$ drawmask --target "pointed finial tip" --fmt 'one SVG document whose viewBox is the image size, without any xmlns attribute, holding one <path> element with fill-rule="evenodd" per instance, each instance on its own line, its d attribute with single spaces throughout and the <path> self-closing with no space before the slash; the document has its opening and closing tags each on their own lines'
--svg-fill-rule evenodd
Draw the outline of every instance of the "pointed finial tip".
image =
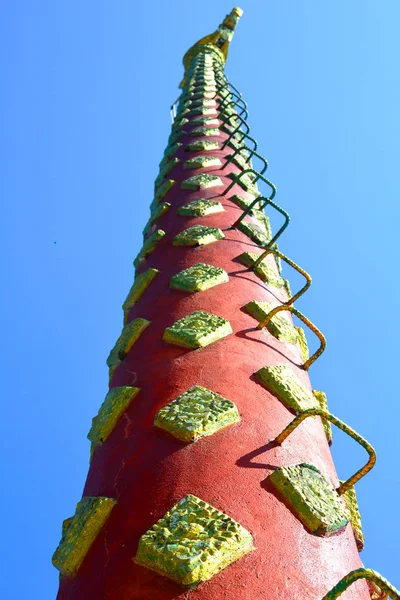
<svg viewBox="0 0 400 600">
<path fill-rule="evenodd" d="M 243 15 L 243 11 L 242 9 L 238 7 L 234 7 L 232 10 L 232 14 L 233 13 L 239 17 L 239 18 Z"/>
</svg>

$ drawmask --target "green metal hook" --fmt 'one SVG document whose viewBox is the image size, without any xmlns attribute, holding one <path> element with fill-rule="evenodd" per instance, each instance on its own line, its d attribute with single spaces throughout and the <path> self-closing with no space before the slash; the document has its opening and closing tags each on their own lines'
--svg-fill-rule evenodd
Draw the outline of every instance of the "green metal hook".
<svg viewBox="0 0 400 600">
<path fill-rule="evenodd" d="M 247 129 L 246 132 L 247 135 L 250 131 L 250 128 L 246 121 L 240 116 L 238 115 L 230 115 L 225 122 L 229 122 L 232 118 L 238 119 L 240 121 L 239 125 L 235 128 L 224 143 L 223 142 L 222 148 L 225 148 L 226 146 L 232 138 L 236 136 L 236 135 L 239 131 L 242 135 L 243 133 L 240 129 L 243 124 Z M 243 140 L 243 136 L 240 141 L 241 143 Z"/>
<path fill-rule="evenodd" d="M 242 171 L 238 176 L 233 179 L 232 183 L 230 183 L 224 192 L 224 195 L 226 195 L 234 185 L 238 183 L 243 176 L 249 173 L 252 173 L 256 175 L 254 182 L 255 183 L 260 180 L 267 184 L 272 190 L 271 195 L 267 198 L 262 197 L 262 199 L 272 200 L 276 194 L 276 189 L 275 185 L 258 172 L 252 168 L 248 169 Z M 275 206 L 281 213 L 285 215 L 289 222 L 290 218 L 287 212 L 276 205 Z"/>
<path fill-rule="evenodd" d="M 267 249 L 260 255 L 252 266 L 252 268 L 257 267 L 260 263 L 262 259 L 261 257 L 265 257 L 269 252 L 271 248 L 287 227 L 290 221 L 290 217 L 288 213 L 278 205 L 268 198 L 262 196 L 258 196 L 243 212 L 242 214 L 232 226 L 232 228 L 237 227 L 247 214 L 259 203 L 263 203 L 259 209 L 260 210 L 264 210 L 265 206 L 270 205 L 281 214 L 286 218 L 284 223 L 278 231 L 271 239 L 268 243 L 266 247 Z"/>
<path fill-rule="evenodd" d="M 255 156 L 265 163 L 261 172 L 261 176 L 267 170 L 268 166 L 268 161 L 260 154 L 253 149 L 250 149 L 246 146 L 242 146 L 235 149 L 235 150 L 232 154 L 228 156 L 226 161 L 222 168 L 225 168 L 229 163 L 233 161 L 236 156 L 244 151 L 245 151 L 251 155 L 247 157 L 246 164 L 254 156 Z"/>
<path fill-rule="evenodd" d="M 238 106 L 241 110 L 240 115 L 238 116 L 242 116 L 243 112 L 245 115 L 244 119 L 247 120 L 248 116 L 248 111 L 244 108 L 239 105 L 237 101 L 231 100 L 225 107 L 224 105 L 223 111 L 221 111 L 223 104 L 220 104 L 220 111 L 223 112 L 224 112 L 227 107 L 231 105 L 236 106 Z M 220 119 L 226 123 L 228 120 L 227 116 L 224 114 L 222 118 Z M 230 116 L 236 116 L 232 114 L 231 114 Z"/>
</svg>

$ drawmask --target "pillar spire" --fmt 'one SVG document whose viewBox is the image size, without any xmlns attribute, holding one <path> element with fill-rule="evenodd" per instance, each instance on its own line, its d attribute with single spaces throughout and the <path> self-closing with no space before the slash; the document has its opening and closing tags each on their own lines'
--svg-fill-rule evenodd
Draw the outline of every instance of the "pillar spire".
<svg viewBox="0 0 400 600">
<path fill-rule="evenodd" d="M 186 73 L 190 66 L 192 60 L 199 52 L 204 51 L 203 46 L 207 46 L 215 51 L 220 57 L 225 65 L 228 53 L 229 45 L 232 39 L 237 24 L 243 13 L 242 9 L 235 7 L 224 19 L 215 32 L 202 38 L 193 45 L 185 54 L 183 60 L 185 75 L 180 85 L 181 89 L 184 86 Z"/>
<path fill-rule="evenodd" d="M 247 106 L 239 92 L 228 81 L 224 71 L 229 42 L 241 11 L 235 8 L 215 32 L 196 43 L 184 56 L 185 75 L 177 112 L 155 182 L 149 219 L 143 230 L 143 246 L 134 260 L 135 275 L 122 307 L 122 328 L 108 356 L 109 384 L 89 430 L 90 466 L 83 495 L 71 517 L 63 522 L 62 538 L 52 560 L 61 575 L 58 600 L 258 600 L 338 598 L 345 590 L 347 600 L 384 598 L 387 591 L 400 600 L 398 593 L 379 574 L 363 567 L 359 555 L 364 542 L 354 485 L 375 465 L 375 449 L 351 427 L 330 413 L 325 393 L 313 389 L 308 371 L 326 348 L 323 333 L 294 305 L 312 284 L 309 274 L 277 246 L 287 233 L 289 214 L 275 202 L 276 188 L 266 175 L 267 164 L 249 130 Z M 331 424 L 339 428 L 368 453 L 368 461 L 344 482 L 339 481 L 330 451 L 332 440 Z M 285 270 L 293 269 L 304 278 L 304 284 L 293 293 Z M 317 336 L 318 348 L 309 355 L 306 331 Z M 268 216 L 277 212 L 283 225 L 273 230 Z"/>
</svg>

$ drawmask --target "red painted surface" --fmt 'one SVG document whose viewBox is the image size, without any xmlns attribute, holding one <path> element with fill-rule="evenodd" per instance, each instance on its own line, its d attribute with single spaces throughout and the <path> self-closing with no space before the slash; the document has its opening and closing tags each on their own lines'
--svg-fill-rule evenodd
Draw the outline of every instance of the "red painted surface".
<svg viewBox="0 0 400 600">
<path fill-rule="evenodd" d="M 320 600 L 345 574 L 361 565 L 351 527 L 330 538 L 321 538 L 308 533 L 268 484 L 268 476 L 276 467 L 311 461 L 337 486 L 338 481 L 328 445 L 319 419 L 307 419 L 279 449 L 268 444 L 294 416 L 279 401 L 254 380 L 253 373 L 264 365 L 289 364 L 306 385 L 311 387 L 307 374 L 297 366 L 303 361 L 296 346 L 276 340 L 267 330 L 259 331 L 255 320 L 241 309 L 251 300 L 266 300 L 276 303 L 286 300 L 285 292 L 270 288 L 234 259 L 244 251 L 261 252 L 242 232 L 230 228 L 242 211 L 228 200 L 234 194 L 247 195 L 236 185 L 225 198 L 223 191 L 231 181 L 225 174 L 240 171 L 230 163 L 225 170 L 183 170 L 183 160 L 199 154 L 225 157 L 233 150 L 190 153 L 183 150 L 193 138 L 184 133 L 179 140 L 183 145 L 176 155 L 182 160 L 167 177 L 178 181 L 165 199 L 173 205 L 156 225 L 168 233 L 139 271 L 153 267 L 161 270 L 128 318 L 144 317 L 152 322 L 114 374 L 111 386 L 134 385 L 141 390 L 106 442 L 95 450 L 83 495 L 115 497 L 118 503 L 75 578 L 62 578 L 58 600 L 137 600 L 141 599 L 246 600 Z M 256 549 L 195 589 L 188 591 L 165 578 L 132 562 L 141 535 L 188 493 L 194 494 L 231 516 L 252 533 Z M 153 427 L 154 416 L 158 410 L 195 384 L 202 385 L 235 402 L 241 415 L 241 423 L 188 445 Z M 228 319 L 233 329 L 233 334 L 205 348 L 194 351 L 168 345 L 162 341 L 164 330 L 178 319 L 200 308 Z M 229 282 L 201 293 L 191 294 L 170 290 L 169 283 L 173 275 L 199 261 L 224 268 L 229 274 Z M 196 223 L 220 227 L 226 236 L 224 240 L 201 247 L 173 247 L 172 240 L 178 232 Z M 177 207 L 199 197 L 219 199 L 226 212 L 199 218 L 177 217 Z M 179 182 L 200 171 L 220 175 L 225 185 L 202 192 L 189 192 L 181 189 Z M 365 582 L 360 581 L 342 595 L 343 600 L 366 600 L 370 598 Z M 225 140 L 226 134 L 220 136 L 212 139 Z"/>
</svg>

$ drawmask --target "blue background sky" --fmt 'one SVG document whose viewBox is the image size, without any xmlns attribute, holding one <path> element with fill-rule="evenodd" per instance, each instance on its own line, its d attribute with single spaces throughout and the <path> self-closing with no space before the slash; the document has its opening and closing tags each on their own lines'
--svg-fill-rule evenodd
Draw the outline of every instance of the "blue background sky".
<svg viewBox="0 0 400 600">
<path fill-rule="evenodd" d="M 90 457 L 87 432 L 107 389 L 106 357 L 122 327 L 121 305 L 133 279 L 132 261 L 141 245 L 141 231 L 147 219 L 153 184 L 170 129 L 169 105 L 178 96 L 182 55 L 195 40 L 213 31 L 233 5 L 231 0 L 193 2 L 180 0 L 150 2 L 86 0 L 4 0 L 0 5 L 2 60 L 2 196 L 1 251 L 4 306 L 1 311 L 3 386 L 2 432 L 1 439 L 5 488 L 3 494 L 0 592 L 3 599 L 54 599 L 58 577 L 49 560 L 60 538 L 61 521 L 72 514 L 82 491 Z M 269 176 L 278 188 L 277 202 L 291 213 L 292 221 L 279 246 L 313 275 L 313 286 L 297 306 L 325 332 L 329 348 L 311 369 L 312 386 L 327 392 L 331 410 L 375 444 L 379 456 L 376 468 L 357 487 L 367 542 L 361 559 L 400 587 L 398 553 L 400 531 L 398 505 L 400 476 L 398 466 L 398 347 L 399 132 L 398 29 L 400 10 L 399 0 L 339 0 L 329 3 L 318 0 L 241 1 L 244 12 L 231 48 L 227 73 L 249 104 L 249 122 L 263 154 L 269 159 Z M 364 453 L 335 430 L 334 455 L 340 477 L 345 478 L 363 463 Z"/>
</svg>

